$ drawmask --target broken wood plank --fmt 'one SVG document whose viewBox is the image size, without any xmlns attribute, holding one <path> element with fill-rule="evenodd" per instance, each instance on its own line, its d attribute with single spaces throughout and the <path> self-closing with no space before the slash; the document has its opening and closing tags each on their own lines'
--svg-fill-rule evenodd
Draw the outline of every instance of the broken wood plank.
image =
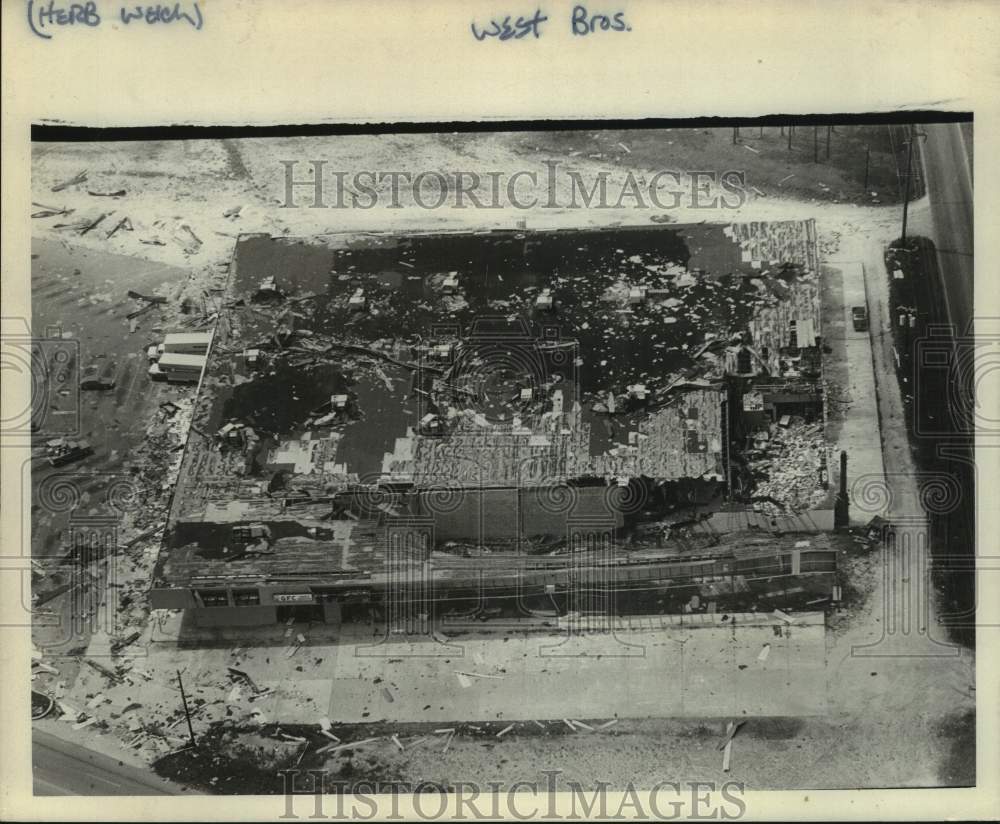
<svg viewBox="0 0 1000 824">
<path fill-rule="evenodd" d="M 364 746 L 381 740 L 381 737 L 374 737 L 354 742 L 339 744 L 331 744 L 323 747 L 316 751 L 317 754 L 328 752 L 337 752 L 353 748 Z"/>
<path fill-rule="evenodd" d="M 125 217 L 116 224 L 114 228 L 109 231 L 106 236 L 109 239 L 120 230 L 124 229 L 126 231 L 133 231 L 132 225 L 128 217 Z"/>
<path fill-rule="evenodd" d="M 774 609 L 772 614 L 775 617 L 785 622 L 790 625 L 795 624 L 796 619 L 778 609 Z"/>
<path fill-rule="evenodd" d="M 307 739 L 304 744 L 301 748 L 299 755 L 295 763 L 295 766 L 298 766 L 302 759 L 305 753 L 309 748 L 309 743 Z"/>
<path fill-rule="evenodd" d="M 71 214 L 74 210 L 72 209 L 48 207 L 44 207 L 40 211 L 32 212 L 30 217 L 34 219 L 65 215 Z M 41 204 L 33 204 L 37 206 Z"/>
<path fill-rule="evenodd" d="M 80 228 L 79 233 L 81 236 L 86 234 L 102 222 L 103 222 L 110 213 L 102 213 L 98 218 L 89 224 L 85 224 Z"/>
<path fill-rule="evenodd" d="M 57 184 L 51 188 L 51 192 L 59 192 L 69 187 L 86 181 L 87 179 L 87 172 L 85 171 L 76 175 L 72 178 L 66 181 Z"/>
<path fill-rule="evenodd" d="M 116 683 L 122 683 L 122 678 L 116 673 L 104 666 L 89 658 L 84 658 L 86 663 L 102 675 Z"/>
<path fill-rule="evenodd" d="M 473 672 L 455 670 L 454 672 L 458 675 L 463 675 L 467 677 L 484 678 L 502 680 L 505 676 Z"/>
<path fill-rule="evenodd" d="M 725 746 L 736 734 L 740 728 L 745 724 L 744 720 L 736 723 L 732 722 L 728 722 L 726 732 L 726 739 L 719 745 L 717 749 L 722 750 Z"/>
<path fill-rule="evenodd" d="M 131 320 L 139 316 L 144 314 L 154 308 L 155 304 L 151 303 L 148 303 L 142 307 L 127 314 L 126 317 L 127 319 Z"/>
</svg>

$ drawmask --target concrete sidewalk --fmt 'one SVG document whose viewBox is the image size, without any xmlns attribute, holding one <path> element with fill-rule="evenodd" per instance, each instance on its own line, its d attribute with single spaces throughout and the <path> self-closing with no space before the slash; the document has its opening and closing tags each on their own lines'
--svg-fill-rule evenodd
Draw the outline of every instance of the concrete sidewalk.
<svg viewBox="0 0 1000 824">
<path fill-rule="evenodd" d="M 854 331 L 851 311 L 854 306 L 869 307 L 864 266 L 856 261 L 833 261 L 822 266 L 824 279 L 829 281 L 829 288 L 823 290 L 823 336 L 833 353 L 826 357 L 824 371 L 827 379 L 838 385 L 840 396 L 829 401 L 837 407 L 836 412 L 831 411 L 827 435 L 832 439 L 831 487 L 839 485 L 839 452 L 846 451 L 848 455 L 848 472 L 847 485 L 850 498 L 850 521 L 852 525 L 864 525 L 876 514 L 885 514 L 875 493 L 884 486 L 884 470 L 881 433 L 873 361 L 872 340 L 869 331 Z"/>
<path fill-rule="evenodd" d="M 272 647 L 243 649 L 235 657 L 229 648 L 179 650 L 166 644 L 153 644 L 145 668 L 157 680 L 168 677 L 183 658 L 192 693 L 212 704 L 231 689 L 225 675 L 227 665 L 237 666 L 271 694 L 250 704 L 225 701 L 249 710 L 259 708 L 270 721 L 313 724 L 325 715 L 335 722 L 426 721 L 432 722 L 626 717 L 803 716 L 823 714 L 827 705 L 824 614 L 800 613 L 791 624 L 769 614 L 739 614 L 695 624 L 664 620 L 664 616 L 615 621 L 614 632 L 581 634 L 566 632 L 473 634 L 449 638 L 386 636 L 380 627 L 366 623 L 345 624 L 336 643 L 326 637 L 310 638 L 310 628 L 299 627 L 307 642 L 290 657 Z"/>
</svg>

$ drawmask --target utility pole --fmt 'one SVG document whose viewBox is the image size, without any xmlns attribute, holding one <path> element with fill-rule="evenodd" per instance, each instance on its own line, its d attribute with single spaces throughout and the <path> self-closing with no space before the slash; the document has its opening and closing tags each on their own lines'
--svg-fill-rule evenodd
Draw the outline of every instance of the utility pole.
<svg viewBox="0 0 1000 824">
<path fill-rule="evenodd" d="M 733 145 L 736 145 L 739 137 L 739 127 L 734 127 L 733 130 L 732 141 Z"/>
<path fill-rule="evenodd" d="M 907 158 L 907 167 L 903 207 L 901 238 L 901 242 L 905 242 L 906 238 L 908 214 L 908 207 L 911 190 L 913 151 L 914 141 L 916 137 L 926 137 L 925 133 L 916 131 L 911 129 L 911 134 L 910 138 L 907 142 L 908 147 Z"/>
<path fill-rule="evenodd" d="M 866 145 L 866 158 L 865 167 L 864 182 L 863 189 L 867 194 L 868 188 L 869 179 L 870 157 L 870 145 Z"/>
<path fill-rule="evenodd" d="M 828 126 L 826 136 L 826 144 L 825 151 L 826 159 L 829 160 L 831 151 L 831 140 L 832 126 Z"/>
<path fill-rule="evenodd" d="M 790 125 L 788 129 L 787 149 L 791 151 L 792 145 L 792 139 L 794 131 L 794 125 Z"/>
<path fill-rule="evenodd" d="M 819 163 L 818 144 L 818 126 L 814 126 L 814 163 Z"/>
<path fill-rule="evenodd" d="M 184 689 L 180 670 L 177 670 L 177 678 L 180 689 L 182 701 L 190 737 L 192 747 L 197 747 L 194 734 L 188 705 Z"/>
</svg>

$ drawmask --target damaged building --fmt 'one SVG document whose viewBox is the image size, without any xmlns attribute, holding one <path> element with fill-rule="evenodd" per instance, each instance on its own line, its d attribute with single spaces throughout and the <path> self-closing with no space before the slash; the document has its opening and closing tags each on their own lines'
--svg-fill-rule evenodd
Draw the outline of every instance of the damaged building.
<svg viewBox="0 0 1000 824">
<path fill-rule="evenodd" d="M 665 499 L 673 510 L 731 500 L 733 454 L 747 434 L 787 415 L 822 416 L 821 357 L 815 234 L 810 221 L 745 226 L 387 236 L 320 244 L 248 235 L 238 242 L 227 296 L 202 382 L 151 596 L 154 607 L 190 610 L 198 625 L 271 623 L 291 615 L 334 623 L 357 605 L 386 604 L 402 586 L 425 613 L 450 600 L 468 601 L 472 590 L 559 602 L 587 570 L 620 572 L 624 588 L 682 591 L 679 609 L 713 581 L 729 580 L 711 603 L 763 598 L 788 588 L 816 597 L 833 587 L 837 555 L 805 556 L 786 537 L 744 546 L 709 536 L 696 555 L 670 535 L 637 553 L 627 534 L 646 509 Z M 707 272 L 698 256 L 711 243 L 718 272 Z"/>
</svg>

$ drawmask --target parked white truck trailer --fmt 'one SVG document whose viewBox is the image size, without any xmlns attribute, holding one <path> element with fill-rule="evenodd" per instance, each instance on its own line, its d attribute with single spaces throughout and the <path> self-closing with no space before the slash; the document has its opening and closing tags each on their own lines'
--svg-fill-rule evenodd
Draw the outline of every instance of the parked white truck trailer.
<svg viewBox="0 0 1000 824">
<path fill-rule="evenodd" d="M 157 346 L 157 351 L 160 356 L 169 353 L 191 355 L 207 355 L 212 341 L 212 332 L 186 332 L 182 333 L 170 333 L 166 335 L 163 342 Z"/>
<path fill-rule="evenodd" d="M 148 371 L 151 378 L 155 380 L 164 380 L 177 383 L 195 383 L 199 381 L 207 359 L 207 355 L 164 353 L 157 362 L 151 365 Z"/>
</svg>

